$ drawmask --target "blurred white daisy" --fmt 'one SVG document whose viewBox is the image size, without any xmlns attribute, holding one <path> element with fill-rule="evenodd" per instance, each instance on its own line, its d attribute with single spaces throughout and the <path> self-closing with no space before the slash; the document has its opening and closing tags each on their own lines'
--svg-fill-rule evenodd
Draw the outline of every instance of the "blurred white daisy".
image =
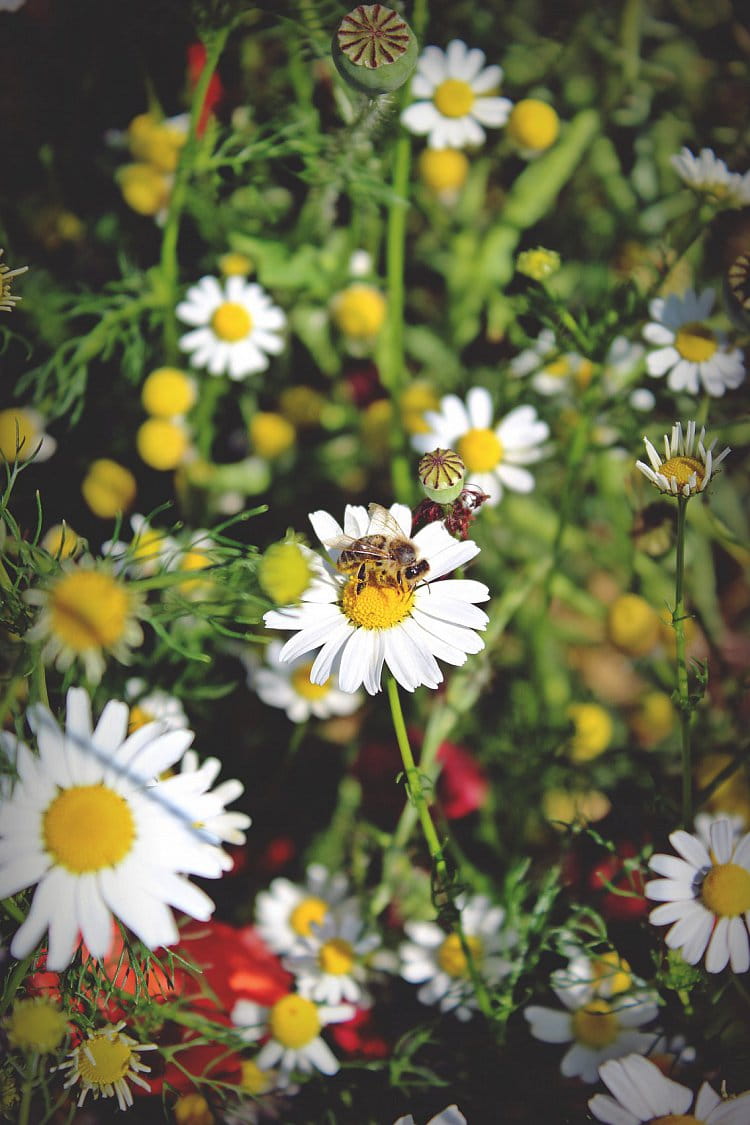
<svg viewBox="0 0 750 1125">
<path fill-rule="evenodd" d="M 53 455 L 57 447 L 57 441 L 45 431 L 46 420 L 40 412 L 30 407 L 20 406 L 0 410 L 0 464 L 4 460 L 10 463 L 17 461 L 22 463 L 31 460 L 43 462 Z"/>
<path fill-rule="evenodd" d="M 281 334 L 285 324 L 285 315 L 258 284 L 234 275 L 224 280 L 224 286 L 214 277 L 206 276 L 189 289 L 184 300 L 177 305 L 177 317 L 194 328 L 179 339 L 182 350 L 191 353 L 190 361 L 195 368 L 207 368 L 211 375 L 228 374 L 231 379 L 238 380 L 249 374 L 265 370 L 268 366 L 268 355 L 281 353 L 284 343 Z"/>
<path fill-rule="evenodd" d="M 141 1044 L 123 1031 L 125 1020 L 115 1024 L 109 1024 L 92 1032 L 68 1053 L 66 1060 L 55 1069 L 69 1072 L 63 1085 L 66 1090 L 79 1083 L 81 1090 L 77 1103 L 78 1107 L 83 1105 L 90 1092 L 96 1101 L 101 1097 L 116 1097 L 120 1110 L 125 1110 L 134 1104 L 130 1084 L 136 1084 L 150 1094 L 150 1084 L 141 1076 L 152 1069 L 140 1060 L 139 1053 L 146 1050 L 157 1050 L 156 1044 Z"/>
<path fill-rule="evenodd" d="M 563 353 L 558 346 L 554 332 L 550 329 L 543 329 L 532 345 L 522 351 L 510 361 L 510 371 L 520 378 L 531 374 L 530 384 L 538 393 L 549 396 L 572 390 L 579 392 L 585 389 L 590 382 L 594 371 L 594 363 L 576 353 L 571 352 Z"/>
<path fill-rule="evenodd" d="M 702 386 L 710 396 L 721 397 L 727 389 L 736 389 L 744 380 L 746 375 L 741 348 L 728 348 L 724 336 L 706 323 L 714 303 L 714 290 L 710 288 L 699 294 L 688 288 L 682 296 L 671 294 L 665 298 L 655 298 L 650 302 L 649 311 L 652 320 L 643 328 L 643 336 L 649 344 L 656 346 L 656 350 L 649 352 L 646 359 L 648 374 L 654 377 L 662 377 L 668 372 L 667 383 L 671 391 L 698 394 Z"/>
<path fill-rule="evenodd" d="M 114 573 L 146 577 L 151 576 L 162 570 L 175 569 L 179 549 L 175 539 L 162 530 L 152 527 L 147 517 L 135 512 L 129 520 L 133 534 L 129 543 L 119 540 L 107 540 L 102 545 L 102 555 L 110 560 Z"/>
<path fill-rule="evenodd" d="M 281 997 L 271 1008 L 246 1000 L 237 1001 L 231 1013 L 232 1021 L 238 1029 L 240 1037 L 248 1042 L 254 1042 L 263 1037 L 269 1036 L 254 1061 L 261 1070 L 277 1069 L 277 1085 L 282 1088 L 287 1085 L 292 1072 L 312 1073 L 315 1069 L 331 1077 L 339 1071 L 339 1062 L 320 1034 L 323 1028 L 329 1024 L 348 1021 L 357 1010 L 349 1004 L 317 1005 L 311 1000 L 293 992 Z"/>
<path fill-rule="evenodd" d="M 610 977 L 597 972 L 593 960 L 581 958 L 572 961 L 566 969 L 553 975 L 551 982 L 553 990 L 567 1010 L 530 1005 L 524 1011 L 531 1035 L 544 1042 L 570 1044 L 561 1062 L 561 1073 L 566 1077 L 579 1077 L 586 1083 L 596 1083 L 599 1065 L 607 1059 L 620 1057 L 633 1052 L 645 1054 L 652 1048 L 657 1038 L 656 1033 L 637 1030 L 655 1019 L 658 1013 L 657 993 L 639 986 L 643 983 L 633 978 L 634 987 L 626 991 L 619 990 L 617 974 Z"/>
<path fill-rule="evenodd" d="M 328 912 L 320 924 L 313 923 L 309 934 L 301 937 L 293 952 L 283 959 L 284 967 L 294 975 L 297 992 L 318 1003 L 330 1004 L 351 1003 L 361 1008 L 369 1006 L 371 1001 L 366 988 L 366 981 L 369 974 L 368 958 L 382 944 L 379 935 L 367 931 L 355 902 L 349 901 Z"/>
<path fill-rule="evenodd" d="M 750 1118 L 750 1091 L 735 1098 L 722 1099 L 707 1082 L 703 1083 L 694 1101 L 693 1091 L 669 1078 L 653 1063 L 636 1054 L 606 1062 L 600 1067 L 599 1076 L 613 1096 L 598 1094 L 589 1100 L 589 1108 L 596 1119 L 609 1125 L 646 1125 L 658 1122 L 680 1122 L 704 1125 L 746 1125 Z"/>
<path fill-rule="evenodd" d="M 476 387 L 469 390 L 465 405 L 455 394 L 442 397 L 439 412 L 426 411 L 425 420 L 430 432 L 414 435 L 412 443 L 417 452 L 424 453 L 437 447 L 454 449 L 463 460 L 467 470 L 467 483 L 478 486 L 490 497 L 489 503 L 494 505 L 501 499 L 503 488 L 524 493 L 532 491 L 535 485 L 533 475 L 523 466 L 538 462 L 544 454 L 541 444 L 549 437 L 549 426 L 537 416 L 535 408 L 528 405 L 517 406 L 497 424 L 493 424 L 493 411 L 491 395 L 485 387 Z"/>
<path fill-rule="evenodd" d="M 454 1104 L 447 1107 L 443 1110 L 429 1119 L 424 1125 L 466 1125 L 467 1120 L 464 1116 L 458 1109 L 457 1105 Z M 398 1118 L 393 1125 L 415 1125 L 415 1120 L 413 1115 L 409 1114 Z"/>
<path fill-rule="evenodd" d="M 644 987 L 644 982 L 633 976 L 629 965 L 615 950 L 592 956 L 583 950 L 571 949 L 569 962 L 567 966 L 552 973 L 551 982 L 553 988 L 562 990 L 578 1003 L 584 1004 L 594 997 L 600 997 L 608 1000 L 615 996 L 632 990 L 634 986 Z"/>
<path fill-rule="evenodd" d="M 441 1012 L 452 1012 L 462 1021 L 469 1020 L 477 1004 L 469 963 L 458 933 L 447 933 L 435 922 L 414 921 L 405 923 L 404 929 L 409 941 L 402 943 L 399 952 L 401 962 L 400 975 L 409 982 L 421 985 L 416 996 L 422 1004 L 438 1004 Z M 477 973 L 487 985 L 492 986 L 502 980 L 512 968 L 510 953 L 515 941 L 514 932 L 503 928 L 505 913 L 502 907 L 495 905 L 484 895 L 476 895 L 467 900 L 463 895 L 457 899 L 462 930 Z"/>
<path fill-rule="evenodd" d="M 485 67 L 485 53 L 477 48 L 469 49 L 462 40 L 452 40 L 444 51 L 435 46 L 428 46 L 421 55 L 411 85 L 412 96 L 417 100 L 402 112 L 401 122 L 408 131 L 417 135 L 427 135 L 429 148 L 438 149 L 461 149 L 468 146 L 481 145 L 485 139 L 484 127 L 499 127 L 506 123 L 512 107 L 511 101 L 494 93 L 499 87 L 504 73 L 498 65 Z"/>
<path fill-rule="evenodd" d="M 275 878 L 271 883 L 269 889 L 258 894 L 255 907 L 256 928 L 266 944 L 273 952 L 281 954 L 294 952 L 302 939 L 313 934 L 312 926 L 322 924 L 331 909 L 343 902 L 348 892 L 348 879 L 341 873 L 331 873 L 320 864 L 313 864 L 308 867 L 304 884 L 296 884 L 283 877 Z"/>
<path fill-rule="evenodd" d="M 139 677 L 131 677 L 125 683 L 125 698 L 130 706 L 129 727 L 130 732 L 149 722 L 158 722 L 166 729 L 187 729 L 189 721 L 180 700 L 161 689 L 150 689 L 146 680 Z"/>
<path fill-rule="evenodd" d="M 363 686 L 370 695 L 380 691 L 384 663 L 404 689 L 412 691 L 422 684 L 435 689 L 444 679 L 436 657 L 458 667 L 485 646 L 476 631 L 485 629 L 488 616 L 475 604 L 489 599 L 488 587 L 478 581 L 443 577 L 472 559 L 480 550 L 473 541 L 457 542 L 439 521 L 423 527 L 412 539 L 418 560 L 427 564 L 424 581 L 412 588 L 361 581 L 358 575 L 347 576 L 330 567 L 307 589 L 299 604 L 267 612 L 263 618 L 267 627 L 297 632 L 281 649 L 280 660 L 290 661 L 320 647 L 309 676 L 313 683 L 324 683 L 336 669 L 341 690 L 352 693 Z M 383 508 L 370 515 L 364 507 L 346 506 L 343 529 L 327 511 L 314 512 L 309 517 L 316 533 L 334 563 L 341 551 L 331 545 L 346 537 L 354 539 L 383 532 Z M 406 539 L 411 537 L 412 512 L 406 505 L 394 504 L 386 515 Z"/>
<path fill-rule="evenodd" d="M 287 662 L 280 660 L 280 654 L 284 643 L 275 639 L 266 647 L 264 663 L 245 661 L 248 671 L 248 684 L 265 704 L 285 710 L 290 721 L 297 723 L 306 722 L 311 716 L 320 719 L 351 714 L 359 708 L 363 698 L 361 692 L 348 693 L 338 689 L 335 673 L 322 684 L 313 683 L 310 678 L 313 661 L 303 657 Z"/>
<path fill-rule="evenodd" d="M 113 914 L 151 948 L 174 944 L 179 938 L 170 905 L 202 921 L 210 918 L 215 904 L 184 875 L 216 878 L 231 867 L 231 859 L 218 845 L 220 837 L 202 825 L 215 813 L 217 801 L 208 790 L 209 778 L 202 774 L 186 785 L 179 776 L 154 780 L 180 760 L 193 738 L 192 731 L 170 730 L 151 722 L 127 737 L 128 709 L 122 702 L 109 701 L 93 729 L 89 696 L 80 688 L 71 688 L 67 695 L 67 719 L 64 733 L 50 712 L 39 704 L 30 709 L 28 717 L 38 744 L 39 754 L 8 734 L 19 779 L 0 799 L 0 897 L 37 885 L 28 916 L 15 935 L 10 950 L 19 959 L 32 952 L 48 929 L 47 968 L 57 971 L 67 967 L 82 937 L 94 957 L 104 958 L 111 946 Z"/>
<path fill-rule="evenodd" d="M 680 422 L 674 424 L 670 435 L 664 435 L 665 460 L 661 458 L 653 444 L 644 436 L 644 441 L 650 465 L 638 460 L 635 466 L 663 493 L 688 497 L 705 489 L 711 480 L 714 470 L 731 451 L 727 446 L 716 458 L 713 453 L 717 438 L 707 448 L 704 441 L 706 432 L 703 426 L 696 442 L 696 422 L 690 421 L 687 425 L 687 430 L 684 434 Z"/>
<path fill-rule="evenodd" d="M 670 162 L 684 183 L 698 193 L 707 196 L 714 202 L 728 208 L 740 208 L 750 205 L 750 171 L 744 174 L 732 173 L 724 162 L 711 149 L 703 148 L 697 157 L 687 147 L 683 147 L 680 153 L 672 156 Z"/>
<path fill-rule="evenodd" d="M 655 925 L 672 925 L 665 937 L 667 947 L 679 950 L 687 964 L 696 964 L 705 955 L 705 969 L 711 973 L 719 973 L 729 964 L 733 972 L 744 973 L 750 966 L 750 832 L 736 839 L 731 820 L 721 816 L 710 827 L 710 847 L 706 847 L 698 837 L 683 830 L 674 831 L 669 838 L 680 858 L 662 853 L 652 856 L 648 866 L 663 878 L 647 882 L 644 891 L 647 898 L 663 903 L 650 912 L 649 919 Z"/>
</svg>

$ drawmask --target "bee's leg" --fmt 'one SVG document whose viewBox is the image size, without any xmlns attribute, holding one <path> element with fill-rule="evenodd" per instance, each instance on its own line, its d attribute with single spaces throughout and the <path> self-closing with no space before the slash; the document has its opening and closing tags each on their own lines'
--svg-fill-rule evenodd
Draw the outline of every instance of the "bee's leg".
<svg viewBox="0 0 750 1125">
<path fill-rule="evenodd" d="M 358 596 L 361 593 L 366 583 L 366 567 L 365 563 L 362 563 L 357 574 L 357 587 L 356 592 Z"/>
</svg>

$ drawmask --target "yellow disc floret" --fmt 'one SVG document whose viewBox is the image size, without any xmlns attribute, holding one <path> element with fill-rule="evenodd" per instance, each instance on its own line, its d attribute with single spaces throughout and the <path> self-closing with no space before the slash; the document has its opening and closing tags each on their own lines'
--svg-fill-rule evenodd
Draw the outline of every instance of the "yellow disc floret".
<svg viewBox="0 0 750 1125">
<path fill-rule="evenodd" d="M 420 178 L 427 188 L 439 195 L 458 192 L 466 181 L 469 169 L 469 160 L 462 151 L 453 149 L 433 149 L 427 148 L 419 155 L 418 168 Z"/>
<path fill-rule="evenodd" d="M 112 648 L 125 637 L 131 607 L 127 592 L 116 579 L 100 571 L 79 569 L 69 571 L 56 580 L 49 593 L 49 604 L 52 634 L 75 652 L 82 653 L 91 648 L 107 649 Z"/>
<path fill-rule="evenodd" d="M 162 367 L 151 372 L 144 382 L 141 394 L 141 400 L 144 408 L 149 414 L 159 417 L 171 417 L 187 413 L 196 402 L 196 390 L 194 382 L 184 371 L 173 367 Z"/>
<path fill-rule="evenodd" d="M 715 334 L 711 329 L 700 323 L 689 323 L 684 325 L 677 331 L 674 345 L 682 358 L 693 363 L 700 363 L 709 360 L 717 350 L 718 344 Z"/>
<path fill-rule="evenodd" d="M 261 1069 L 255 1061 L 247 1059 L 242 1061 L 241 1068 L 240 1088 L 245 1092 L 251 1095 L 256 1096 L 265 1092 L 273 1085 L 273 1075 Z"/>
<path fill-rule="evenodd" d="M 90 1036 L 78 1051 L 78 1069 L 81 1079 L 87 1086 L 104 1091 L 106 1087 L 111 1087 L 125 1078 L 128 1074 L 135 1057 L 128 1042 L 121 1037 L 113 1037 L 104 1031 Z"/>
<path fill-rule="evenodd" d="M 663 462 L 658 472 L 669 480 L 674 478 L 680 487 L 687 484 L 694 475 L 696 479 L 696 487 L 700 488 L 705 476 L 705 463 L 696 458 L 682 455 L 678 455 Z"/>
<path fill-rule="evenodd" d="M 475 99 L 474 93 L 468 82 L 460 79 L 449 78 L 440 83 L 433 93 L 433 101 L 436 108 L 444 117 L 459 118 L 466 116 L 472 109 Z"/>
<path fill-rule="evenodd" d="M 122 167 L 118 173 L 118 182 L 124 200 L 133 211 L 144 216 L 154 216 L 164 209 L 168 203 L 171 191 L 171 180 L 152 165 L 145 163 L 134 163 Z"/>
<path fill-rule="evenodd" d="M 701 898 L 706 907 L 718 916 L 725 917 L 734 917 L 750 911 L 750 871 L 738 864 L 732 863 L 714 865 L 704 878 L 701 888 Z"/>
<path fill-rule="evenodd" d="M 30 458 L 39 442 L 40 435 L 32 413 L 21 408 L 9 408 L 0 411 L 0 457 L 9 462 L 17 460 L 24 461 Z"/>
<path fill-rule="evenodd" d="M 41 1054 L 54 1052 L 58 1048 L 66 1034 L 68 1026 L 67 1017 L 48 997 L 39 997 L 16 1000 L 8 1017 L 2 1022 L 10 1045 L 16 1048 Z"/>
<path fill-rule="evenodd" d="M 313 664 L 312 662 L 304 662 L 293 669 L 290 678 L 292 686 L 296 694 L 309 701 L 314 701 L 323 699 L 330 693 L 331 687 L 330 677 L 324 684 L 315 684 L 310 681 L 310 674 Z"/>
<path fill-rule="evenodd" d="M 353 578 L 345 586 L 342 594 L 341 609 L 352 624 L 368 629 L 387 629 L 395 626 L 410 614 L 414 600 L 412 591 L 404 591 L 397 587 L 368 583 L 358 591 L 359 582 L 358 578 Z"/>
<path fill-rule="evenodd" d="M 334 975 L 345 975 L 351 972 L 354 965 L 354 952 L 350 943 L 341 938 L 334 938 L 325 942 L 321 947 L 318 953 L 318 962 L 321 969 L 324 973 Z"/>
<path fill-rule="evenodd" d="M 573 1014 L 571 1020 L 571 1029 L 576 1041 L 589 1048 L 596 1049 L 607 1047 L 616 1040 L 620 1030 L 620 1025 L 611 1007 L 605 1000 L 595 999 Z"/>
<path fill-rule="evenodd" d="M 437 962 L 441 970 L 454 978 L 469 978 L 470 974 L 468 960 L 458 933 L 452 933 L 445 938 L 439 947 L 437 953 Z M 472 935 L 465 935 L 464 940 L 467 947 L 475 964 L 481 961 L 483 950 L 481 939 Z"/>
<path fill-rule="evenodd" d="M 507 125 L 507 130 L 512 139 L 523 148 L 537 152 L 549 148 L 557 140 L 560 125 L 559 118 L 553 107 L 537 99 L 523 99 L 513 107 Z"/>
<path fill-rule="evenodd" d="M 286 1048 L 298 1049 L 307 1045 L 320 1033 L 321 1025 L 316 1005 L 311 1001 L 294 993 L 283 997 L 273 1005 L 269 1018 L 270 1029 L 274 1038 Z"/>
<path fill-rule="evenodd" d="M 333 315 L 337 326 L 344 335 L 357 339 L 370 339 L 378 333 L 384 322 L 386 314 L 386 301 L 381 292 L 372 286 L 355 283 L 338 295 L 333 304 Z"/>
<path fill-rule="evenodd" d="M 487 472 L 493 470 L 502 461 L 504 452 L 502 442 L 493 430 L 480 428 L 470 430 L 459 439 L 456 445 L 456 450 L 466 466 L 468 472 Z"/>
<path fill-rule="evenodd" d="M 221 274 L 226 277 L 235 276 L 248 276 L 253 272 L 254 264 L 250 257 L 240 252 L 234 251 L 230 251 L 220 256 L 218 264 Z"/>
<path fill-rule="evenodd" d="M 211 1110 L 207 1101 L 203 1095 L 198 1093 L 189 1093 L 179 1097 L 173 1108 L 173 1116 L 177 1125 L 214 1125 L 216 1119 Z"/>
<path fill-rule="evenodd" d="M 632 656 L 641 656 L 651 651 L 659 641 L 661 625 L 658 613 L 644 598 L 632 593 L 627 593 L 617 597 L 608 608 L 607 629 L 610 640 L 620 649 Z"/>
<path fill-rule="evenodd" d="M 251 315 L 243 305 L 237 302 L 227 301 L 218 306 L 211 317 L 211 327 L 218 338 L 229 343 L 234 343 L 250 336 L 253 328 L 253 323 Z"/>
<path fill-rule="evenodd" d="M 140 456 L 145 463 L 156 470 L 165 471 L 175 469 L 184 459 L 189 448 L 188 434 L 182 426 L 172 420 L 154 417 L 146 420 L 138 429 L 136 436 L 136 447 Z"/>
<path fill-rule="evenodd" d="M 578 703 L 568 706 L 567 714 L 574 724 L 575 730 L 570 742 L 569 755 L 574 762 L 584 762 L 597 757 L 610 745 L 613 732 L 613 724 L 609 713 L 597 703 Z"/>
<path fill-rule="evenodd" d="M 46 533 L 41 542 L 42 547 L 50 554 L 61 559 L 73 556 L 80 546 L 80 540 L 78 534 L 66 524 L 62 523 L 52 526 Z"/>
<path fill-rule="evenodd" d="M 424 416 L 427 411 L 437 411 L 439 407 L 439 399 L 434 389 L 430 384 L 423 381 L 415 381 L 409 385 L 401 395 L 399 405 L 404 428 L 408 434 L 428 433 L 430 428 Z"/>
<path fill-rule="evenodd" d="M 43 836 L 46 849 L 57 864 L 76 874 L 98 871 L 119 864 L 130 851 L 136 838 L 136 826 L 129 803 L 120 795 L 104 784 L 65 788 L 50 803 L 43 816 Z"/>
<path fill-rule="evenodd" d="M 310 896 L 300 901 L 292 911 L 289 918 L 289 925 L 294 932 L 300 936 L 310 936 L 312 932 L 312 924 L 320 925 L 327 915 L 328 907 L 324 900 L 314 896 Z"/>
<path fill-rule="evenodd" d="M 91 465 L 81 487 L 85 501 L 94 514 L 102 518 L 111 518 L 131 507 L 136 497 L 136 482 L 132 473 L 120 464 L 109 459 L 104 458 L 94 461 Z"/>
<path fill-rule="evenodd" d="M 259 412 L 254 414 L 249 423 L 248 430 L 251 443 L 256 454 L 267 460 L 272 460 L 279 457 L 294 445 L 296 438 L 296 432 L 292 423 L 282 415 L 274 412 Z"/>
<path fill-rule="evenodd" d="M 273 544 L 265 551 L 258 568 L 258 579 L 262 590 L 278 605 L 287 605 L 297 602 L 311 582 L 313 572 L 308 556 L 299 544 L 293 541 L 285 541 Z"/>
<path fill-rule="evenodd" d="M 633 979 L 628 962 L 621 958 L 615 950 L 598 955 L 593 962 L 593 973 L 595 980 L 595 988 L 604 995 L 614 996 L 629 991 L 633 984 Z"/>
</svg>

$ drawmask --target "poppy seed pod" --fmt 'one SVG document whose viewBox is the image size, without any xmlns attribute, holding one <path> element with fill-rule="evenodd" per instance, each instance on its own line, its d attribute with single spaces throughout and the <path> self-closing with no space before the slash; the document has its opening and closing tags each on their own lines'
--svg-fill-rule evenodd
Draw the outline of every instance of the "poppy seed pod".
<svg viewBox="0 0 750 1125">
<path fill-rule="evenodd" d="M 343 18 L 332 39 L 332 55 L 335 66 L 346 82 L 355 89 L 372 97 L 396 90 L 409 79 L 417 63 L 418 47 L 416 37 L 407 23 L 398 13 L 380 4 L 358 6 Z"/>
</svg>

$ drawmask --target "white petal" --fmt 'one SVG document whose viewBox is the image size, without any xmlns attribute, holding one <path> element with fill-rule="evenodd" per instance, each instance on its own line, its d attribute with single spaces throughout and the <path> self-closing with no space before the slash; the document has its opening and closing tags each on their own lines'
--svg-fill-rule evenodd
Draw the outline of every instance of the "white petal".
<svg viewBox="0 0 750 1125">
<path fill-rule="evenodd" d="M 729 962 L 729 918 L 725 916 L 719 918 L 713 931 L 706 951 L 705 964 L 706 970 L 711 973 L 721 972 Z"/>
<path fill-rule="evenodd" d="M 677 852 L 698 870 L 711 866 L 711 860 L 708 852 L 704 845 L 693 835 L 682 830 L 677 830 L 669 836 L 670 842 Z"/>
<path fill-rule="evenodd" d="M 641 1120 L 607 1095 L 598 1094 L 589 1100 L 589 1109 L 596 1119 L 608 1125 L 639 1125 Z"/>
<path fill-rule="evenodd" d="M 484 97 L 476 98 L 471 110 L 472 116 L 487 127 L 500 127 L 506 123 L 512 109 L 512 103 L 509 99 L 502 97 Z"/>
</svg>

